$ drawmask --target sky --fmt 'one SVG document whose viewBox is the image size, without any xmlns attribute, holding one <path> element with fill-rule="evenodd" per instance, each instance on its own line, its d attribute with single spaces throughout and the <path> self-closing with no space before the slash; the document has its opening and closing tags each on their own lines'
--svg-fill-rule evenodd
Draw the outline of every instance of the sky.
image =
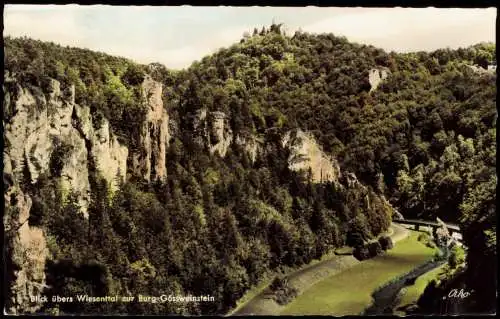
<svg viewBox="0 0 500 319">
<path fill-rule="evenodd" d="M 344 36 L 351 41 L 375 46 L 390 51 L 403 52 L 463 47 L 484 41 L 495 42 L 495 32 L 496 8 L 478 9 L 397 8 L 273 7 L 203 7 L 180 6 L 176 7 L 124 6 L 117 7 L 98 5 L 90 6 L 68 5 L 6 5 L 4 9 L 4 36 L 21 36 L 99 51 L 132 59 L 140 63 L 159 62 L 172 69 L 186 68 L 193 62 L 224 47 L 239 41 L 245 31 L 252 32 L 254 27 L 270 26 L 272 22 L 283 23 L 290 34 L 298 30 L 314 33 L 332 33 L 339 36 Z"/>
</svg>

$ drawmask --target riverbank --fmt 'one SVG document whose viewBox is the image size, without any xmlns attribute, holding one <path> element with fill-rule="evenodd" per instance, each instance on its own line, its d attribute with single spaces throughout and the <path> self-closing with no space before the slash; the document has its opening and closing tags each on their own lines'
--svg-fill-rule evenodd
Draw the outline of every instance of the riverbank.
<svg viewBox="0 0 500 319">
<path fill-rule="evenodd" d="M 411 286 L 421 276 L 443 265 L 446 261 L 442 260 L 438 261 L 431 260 L 417 267 L 408 273 L 401 276 L 378 290 L 372 294 L 373 300 L 372 304 L 365 311 L 362 315 L 390 315 L 394 314 L 394 309 L 397 307 L 401 300 L 400 291 L 408 286 Z"/>
<path fill-rule="evenodd" d="M 402 316 L 406 314 L 405 310 L 414 306 L 420 297 L 423 293 L 428 284 L 433 280 L 439 281 L 444 272 L 446 267 L 446 262 L 440 266 L 433 269 L 418 277 L 413 285 L 408 286 L 401 289 L 398 294 L 396 307 L 394 307 L 394 314 Z"/>
<path fill-rule="evenodd" d="M 392 250 L 388 251 L 385 255 L 361 262 L 335 275 L 326 278 L 309 289 L 290 303 L 280 314 L 287 315 L 332 315 L 339 316 L 360 314 L 373 302 L 372 293 L 387 282 L 404 274 L 432 258 L 436 251 L 417 240 L 419 232 L 410 232 L 410 236 L 403 239 L 398 235 L 399 242 Z"/>
<path fill-rule="evenodd" d="M 333 256 L 328 259 L 302 269 L 298 270 L 291 274 L 287 275 L 288 281 L 291 286 L 297 289 L 299 295 L 316 283 L 329 276 L 334 275 L 360 262 L 351 255 L 342 255 L 340 256 Z M 261 291 L 257 293 L 255 297 L 236 309 L 231 315 L 279 315 L 286 307 L 275 302 L 273 298 L 273 292 L 266 285 Z"/>
<path fill-rule="evenodd" d="M 338 274 L 352 267 L 361 263 L 351 255 L 336 255 L 330 256 L 324 260 L 306 266 L 292 273 L 287 275 L 290 285 L 297 289 L 299 296 L 318 283 L 325 279 Z M 287 309 L 287 305 L 280 305 L 272 299 L 272 292 L 267 288 L 268 282 L 265 282 L 248 292 L 244 299 L 247 301 L 237 306 L 229 315 L 278 315 Z M 392 224 L 388 231 L 384 235 L 390 236 L 395 244 L 404 239 L 410 234 L 409 230 L 399 225 Z M 249 299 L 249 295 L 253 297 Z"/>
</svg>

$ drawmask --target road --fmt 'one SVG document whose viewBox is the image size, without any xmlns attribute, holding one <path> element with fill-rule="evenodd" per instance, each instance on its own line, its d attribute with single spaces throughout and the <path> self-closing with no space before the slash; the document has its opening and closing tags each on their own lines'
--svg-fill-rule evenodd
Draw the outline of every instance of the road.
<svg viewBox="0 0 500 319">
<path fill-rule="evenodd" d="M 390 236 L 393 242 L 395 243 L 409 236 L 410 232 L 408 229 L 398 224 L 392 222 L 391 227 L 393 230 L 394 231 L 392 235 Z"/>
<path fill-rule="evenodd" d="M 296 271 L 288 275 L 290 285 L 294 287 L 298 290 L 298 296 L 309 288 L 328 277 L 338 273 L 361 262 L 351 255 L 334 256 L 329 259 Z M 272 299 L 272 293 L 267 287 L 264 291 L 249 301 L 243 306 L 231 315 L 241 316 L 246 315 L 278 315 L 283 311 L 285 307 L 278 304 Z M 389 235 L 393 241 L 395 243 L 407 237 L 411 232 L 404 227 L 393 223 L 390 227 Z"/>
</svg>

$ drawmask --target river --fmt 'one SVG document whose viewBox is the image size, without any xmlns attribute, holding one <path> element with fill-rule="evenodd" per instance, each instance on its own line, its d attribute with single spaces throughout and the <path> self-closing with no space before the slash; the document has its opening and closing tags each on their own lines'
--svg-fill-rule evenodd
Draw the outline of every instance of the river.
<svg viewBox="0 0 500 319">
<path fill-rule="evenodd" d="M 372 305 L 364 311 L 364 315 L 379 315 L 384 314 L 389 315 L 393 315 L 393 311 L 399 301 L 398 294 L 403 287 L 412 285 L 418 277 L 433 269 L 445 264 L 446 260 L 439 260 L 437 261 L 430 261 L 418 267 L 413 270 L 394 282 L 387 285 L 376 291 L 372 296 L 374 300 Z"/>
</svg>

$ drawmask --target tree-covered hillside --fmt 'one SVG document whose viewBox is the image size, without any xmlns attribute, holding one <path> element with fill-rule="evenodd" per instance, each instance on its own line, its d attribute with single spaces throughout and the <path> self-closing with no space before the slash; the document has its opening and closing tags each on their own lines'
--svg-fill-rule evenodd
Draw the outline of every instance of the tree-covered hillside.
<svg viewBox="0 0 500 319">
<path fill-rule="evenodd" d="M 496 162 L 496 73 L 486 72 L 488 65 L 496 64 L 495 44 L 483 43 L 459 50 L 441 49 L 431 53 L 422 52 L 403 54 L 388 53 L 370 46 L 359 45 L 329 34 L 316 35 L 297 33 L 292 37 L 283 36 L 279 25 L 273 25 L 270 29 L 259 33 L 255 30 L 253 36 L 242 39 L 240 43 L 204 59 L 187 70 L 189 87 L 184 108 L 197 105 L 232 112 L 235 131 L 264 134 L 269 127 L 285 130 L 297 126 L 312 131 L 325 149 L 340 160 L 343 168 L 354 172 L 364 182 L 385 195 L 405 216 L 433 220 L 438 217 L 449 222 L 458 222 L 463 226 L 466 243 L 470 248 L 468 256 L 470 288 L 476 291 L 478 305 L 474 305 L 471 311 L 482 311 L 493 304 L 496 278 L 496 224 L 495 220 Z M 375 67 L 389 68 L 390 76 L 373 92 L 369 92 L 368 70 Z M 218 94 L 224 85 L 237 92 L 230 98 L 221 98 Z M 195 94 L 197 101 L 189 100 Z M 478 64 L 479 69 L 470 68 Z"/>
<path fill-rule="evenodd" d="M 90 106 L 94 116 L 103 117 L 108 119 L 114 131 L 126 144 L 130 144 L 130 137 L 144 120 L 144 112 L 140 106 L 140 93 L 139 84 L 143 82 L 146 66 L 139 65 L 125 58 L 116 57 L 86 49 L 63 47 L 52 43 L 32 40 L 27 38 L 14 38 L 6 37 L 4 44 L 5 57 L 4 63 L 7 76 L 14 76 L 17 83 L 35 90 L 45 89 L 48 77 L 60 81 L 62 86 L 74 85 L 76 103 Z M 17 88 L 15 84 L 11 84 L 6 88 L 15 96 Z M 4 118 L 9 119 L 12 115 L 8 109 L 4 109 Z"/>
<path fill-rule="evenodd" d="M 65 47 L 29 39 L 5 39 L 5 70 L 20 86 L 42 91 L 47 77 L 53 78 L 65 85 L 76 85 L 76 103 L 89 106 L 94 117 L 102 116 L 108 119 L 113 130 L 127 146 L 134 148 L 140 137 L 137 129 L 145 119 L 140 97 L 139 85 L 147 73 L 163 84 L 163 103 L 170 117 L 172 133 L 167 154 L 167 180 L 147 183 L 132 174 L 111 197 L 106 185 L 96 177 L 88 219 L 81 218 L 73 200 L 61 201 L 57 169 L 23 188 L 33 197 L 32 222 L 47 230 L 52 256 L 46 267 L 48 294 L 69 295 L 162 295 L 210 295 L 216 297 L 213 303 L 164 304 L 76 303 L 46 304 L 43 310 L 69 313 L 220 314 L 227 312 L 244 293 L 270 271 L 303 265 L 337 247 L 372 238 L 388 228 L 392 211 L 384 197 L 405 216 L 459 222 L 463 228 L 465 244 L 469 247 L 468 260 L 469 285 L 476 291 L 470 311 L 487 311 L 494 307 L 496 284 L 496 74 L 475 71 L 466 65 L 478 64 L 484 67 L 496 60 L 495 45 L 481 44 L 463 49 L 403 54 L 389 53 L 371 46 L 356 44 L 331 34 L 316 35 L 298 32 L 288 37 L 274 24 L 268 29 L 256 30 L 237 44 L 206 57 L 185 70 L 174 72 L 157 63 L 146 66 L 92 51 Z M 338 160 L 344 174 L 340 181 L 314 183 L 309 172 L 295 172 L 289 166 L 290 151 L 282 143 L 284 134 L 296 128 L 311 132 L 327 154 Z M 202 110 L 224 112 L 234 136 L 260 141 L 261 149 L 254 162 L 242 145 L 233 142 L 226 155 L 210 154 L 208 143 L 200 143 L 196 122 Z M 370 90 L 369 71 L 374 68 L 387 70 L 388 76 L 376 90 Z M 354 172 L 361 183 L 347 183 L 346 172 Z M 4 110 L 4 122 L 14 115 L 6 106 Z M 15 98 L 18 86 L 4 87 Z"/>
</svg>

